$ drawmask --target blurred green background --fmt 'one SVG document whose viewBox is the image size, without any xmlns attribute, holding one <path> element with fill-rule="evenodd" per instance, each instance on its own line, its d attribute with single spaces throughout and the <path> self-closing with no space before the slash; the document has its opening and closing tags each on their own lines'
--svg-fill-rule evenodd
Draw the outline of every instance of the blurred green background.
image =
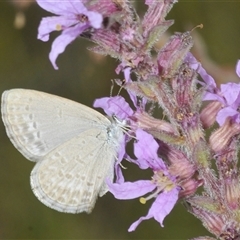
<svg viewBox="0 0 240 240">
<path fill-rule="evenodd" d="M 0 123 L 0 136 L 1 140 L 0 151 L 0 239 L 185 239 L 208 234 L 199 221 L 189 214 L 180 203 L 165 220 L 165 227 L 161 228 L 159 224 L 153 220 L 144 221 L 134 233 L 128 233 L 127 229 L 133 221 L 146 214 L 151 204 L 141 205 L 138 200 L 121 201 L 117 200 L 109 193 L 98 200 L 94 210 L 90 215 L 84 213 L 76 215 L 61 213 L 48 208 L 38 201 L 31 191 L 29 180 L 30 172 L 34 164 L 23 157 L 12 145 L 6 135 L 4 127 Z M 23 10 L 27 21 L 25 26 L 20 29 L 14 28 L 14 20 L 19 8 L 10 1 L 0 1 L 0 92 L 13 88 L 23 88 L 40 90 L 65 97 L 82 103 L 91 106 L 95 98 L 109 96 L 111 84 L 110 80 L 117 77 L 114 70 L 117 65 L 117 61 L 107 57 L 103 58 L 89 52 L 86 48 L 92 44 L 80 39 L 68 46 L 66 51 L 58 59 L 59 71 L 54 70 L 48 59 L 48 55 L 52 41 L 56 35 L 52 35 L 49 42 L 44 43 L 36 39 L 38 25 L 42 16 L 51 15 L 33 4 Z M 237 59 L 240 58 L 240 1 L 183 1 L 179 0 L 166 19 L 175 19 L 175 24 L 170 28 L 169 32 L 189 30 L 200 23 L 204 25 L 204 29 L 196 29 L 193 33 L 199 46 L 194 50 L 204 65 L 209 65 L 209 71 L 213 74 L 221 73 L 218 80 L 219 82 L 231 80 L 238 81 L 234 73 Z M 130 165 L 127 170 L 129 178 L 136 179 L 141 179 L 139 170 Z M 136 1 L 141 15 L 144 9 L 142 1 Z"/>
</svg>

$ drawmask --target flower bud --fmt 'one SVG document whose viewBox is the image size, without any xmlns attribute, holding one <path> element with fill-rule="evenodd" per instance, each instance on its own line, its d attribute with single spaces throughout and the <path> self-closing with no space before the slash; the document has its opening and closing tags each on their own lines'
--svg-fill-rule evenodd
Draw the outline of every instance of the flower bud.
<svg viewBox="0 0 240 240">
<path fill-rule="evenodd" d="M 176 133 L 175 129 L 173 128 L 172 124 L 171 124 L 167 122 L 162 120 L 156 119 L 147 114 L 148 113 L 142 112 L 135 112 L 134 116 L 137 126 L 142 129 L 148 131 L 146 130 L 152 129 L 156 129 L 160 131 L 164 131 L 170 133 Z"/>
<path fill-rule="evenodd" d="M 212 233 L 216 236 L 219 236 L 222 232 L 225 226 L 225 222 L 226 220 L 224 215 L 220 214 L 215 214 L 204 209 L 193 207 L 192 210 L 193 214 L 198 218 L 202 220 L 204 226 Z"/>
<path fill-rule="evenodd" d="M 169 172 L 173 175 L 178 177 L 181 179 L 187 179 L 193 176 L 196 171 L 196 167 L 191 163 L 187 160 L 187 158 L 182 157 L 178 158 L 179 156 L 179 154 L 174 154 L 173 152 L 167 155 L 168 159 L 171 163 L 171 164 L 169 167 Z"/>
<path fill-rule="evenodd" d="M 222 106 L 222 103 L 221 103 L 217 101 L 214 101 L 210 103 L 201 111 L 200 117 L 202 124 L 203 128 L 208 128 L 215 122 L 217 113 L 218 113 Z"/>
<path fill-rule="evenodd" d="M 232 210 L 237 210 L 239 208 L 240 192 L 240 188 L 238 179 L 234 178 L 236 179 L 232 179 L 226 180 L 224 182 L 224 187 L 225 195 L 226 205 Z"/>
<path fill-rule="evenodd" d="M 184 33 L 177 33 L 170 38 L 169 42 L 165 45 L 159 53 L 157 59 L 158 63 L 159 73 L 160 76 L 169 77 L 173 76 L 179 68 L 182 63 L 184 58 L 191 48 L 193 44 L 193 41 L 189 31 Z"/>
<path fill-rule="evenodd" d="M 180 184 L 180 185 L 182 189 L 179 194 L 180 199 L 181 198 L 193 195 L 196 192 L 198 188 L 199 187 L 203 185 L 203 180 L 201 180 L 189 179 L 185 181 Z"/>
<path fill-rule="evenodd" d="M 232 122 L 233 121 L 229 118 L 227 118 L 223 126 L 222 126 L 211 135 L 209 139 L 210 146 L 212 150 L 216 153 L 218 153 L 225 149 L 228 145 L 229 144 L 232 137 L 240 133 L 240 124 Z"/>
</svg>

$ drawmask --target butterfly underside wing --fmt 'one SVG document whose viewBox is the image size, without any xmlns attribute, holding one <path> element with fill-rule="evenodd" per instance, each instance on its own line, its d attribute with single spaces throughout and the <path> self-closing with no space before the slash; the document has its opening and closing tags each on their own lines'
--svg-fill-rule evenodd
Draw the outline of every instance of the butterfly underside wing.
<svg viewBox="0 0 240 240">
<path fill-rule="evenodd" d="M 123 139 L 123 132 L 119 123 L 110 120 L 96 111 L 86 106 L 76 102 L 50 94 L 32 90 L 17 89 L 13 89 L 2 93 L 2 117 L 6 130 L 8 136 L 15 147 L 28 159 L 37 162 L 31 173 L 31 184 L 33 191 L 40 201 L 51 208 L 63 212 L 76 213 L 85 211 L 89 213 L 94 206 L 98 195 L 101 196 L 108 191 L 105 181 L 107 178 L 112 183 L 114 175 L 113 170 L 118 151 Z"/>
</svg>

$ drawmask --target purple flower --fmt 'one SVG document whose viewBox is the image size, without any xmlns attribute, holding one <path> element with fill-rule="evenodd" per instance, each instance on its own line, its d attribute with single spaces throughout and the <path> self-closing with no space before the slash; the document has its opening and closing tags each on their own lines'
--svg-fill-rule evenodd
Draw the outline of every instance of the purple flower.
<svg viewBox="0 0 240 240">
<path fill-rule="evenodd" d="M 178 199 L 178 196 L 180 189 L 175 183 L 175 177 L 171 176 L 168 172 L 167 166 L 164 163 L 161 158 L 158 157 L 157 152 L 159 146 L 152 136 L 139 128 L 136 132 L 136 137 L 138 140 L 134 145 L 134 153 L 138 160 L 131 160 L 134 162 L 142 169 L 151 168 L 153 171 L 153 175 L 152 180 L 140 180 L 135 182 L 131 182 L 113 183 L 108 182 L 109 189 L 112 194 L 118 199 L 131 199 L 139 197 L 144 195 L 147 193 L 152 192 L 149 196 L 145 198 L 141 197 L 140 200 L 141 203 L 145 204 L 148 199 L 154 198 L 156 199 L 149 210 L 148 214 L 144 217 L 139 218 L 138 220 L 131 225 L 128 231 L 134 231 L 139 224 L 144 220 L 148 219 L 153 218 L 157 221 L 163 226 L 163 220 L 170 212 L 172 210 Z"/>
<path fill-rule="evenodd" d="M 135 112 L 144 110 L 146 102 L 143 98 L 141 102 L 137 100 L 137 96 L 133 93 L 129 91 L 128 90 L 129 97 L 130 97 L 135 108 L 135 110 L 133 110 L 122 96 L 109 97 L 99 98 L 101 99 L 96 99 L 93 105 L 96 108 L 102 108 L 105 112 L 108 115 L 112 117 L 113 115 L 122 120 L 126 120 L 130 123 L 130 122 L 133 123 L 133 121 L 131 117 L 135 118 L 134 115 Z M 123 71 L 126 83 L 128 83 L 132 81 L 130 77 L 131 69 L 127 68 Z"/>
<path fill-rule="evenodd" d="M 58 31 L 62 30 L 61 35 L 56 38 L 53 43 L 51 51 L 49 55 L 50 60 L 56 70 L 57 69 L 56 60 L 59 54 L 63 52 L 68 44 L 69 44 L 88 28 L 92 27 L 97 29 L 101 27 L 102 19 L 103 19 L 101 14 L 97 12 L 93 11 L 89 11 L 83 4 L 81 0 L 78 1 L 74 0 L 59 0 L 58 3 L 48 0 L 37 0 L 37 3 L 44 9 L 59 16 L 47 17 L 43 18 L 38 29 L 38 39 L 45 41 L 49 41 L 49 34 L 53 31 Z"/>
<path fill-rule="evenodd" d="M 215 91 L 217 93 L 211 93 L 211 97 L 209 94 L 209 98 L 203 100 L 216 100 L 222 103 L 222 109 L 217 113 L 216 120 L 221 127 L 229 116 L 234 122 L 239 123 L 240 123 L 240 114 L 238 110 L 238 109 L 240 105 L 240 84 L 234 83 L 227 83 L 225 84 L 221 84 L 220 87 L 220 91 L 219 89 Z M 238 61 L 236 67 L 236 72 L 239 77 L 240 77 L 240 61 Z"/>
<path fill-rule="evenodd" d="M 205 93 L 203 97 L 203 100 L 212 100 L 213 95 L 215 100 L 215 94 L 217 90 L 217 86 L 215 81 L 212 77 L 212 76 L 208 74 L 204 68 L 202 66 L 200 62 L 198 62 L 196 58 L 189 52 L 186 57 L 185 60 L 185 62 L 189 64 L 191 68 L 197 71 L 202 78 L 205 83 L 204 87 L 205 87 L 207 91 Z M 202 85 L 204 84 L 202 82 L 198 82 Z"/>
<path fill-rule="evenodd" d="M 161 158 L 159 158 L 157 153 L 159 146 L 152 136 L 140 129 L 137 129 L 135 134 L 138 141 L 134 144 L 134 154 L 137 159 L 135 160 L 132 159 L 122 150 L 121 158 L 115 166 L 116 182 L 114 183 L 108 182 L 109 190 L 117 199 L 131 199 L 139 197 L 153 191 L 147 198 L 140 198 L 141 203 L 146 203 L 146 201 L 152 198 L 155 198 L 155 200 L 146 216 L 140 218 L 130 226 L 129 231 L 134 231 L 141 221 L 153 218 L 159 222 L 163 227 L 163 220 L 171 211 L 178 199 L 178 195 L 181 188 L 177 186 L 175 179 L 168 171 L 167 167 Z M 110 116 L 114 115 L 118 118 L 127 121 L 130 125 L 132 122 L 131 117 L 133 117 L 135 112 L 130 107 L 123 97 L 119 96 L 107 98 L 108 97 L 95 100 L 94 107 L 101 107 Z M 142 169 L 152 168 L 153 172 L 153 176 L 151 180 L 141 180 L 134 182 L 125 182 L 119 163 L 122 159 L 124 155 L 130 161 L 138 165 Z M 130 77 L 130 72 L 126 71 L 124 76 L 128 82 Z M 137 111 L 139 110 L 135 101 L 135 98 L 132 99 Z"/>
<path fill-rule="evenodd" d="M 204 86 L 206 90 L 203 96 L 204 101 L 208 100 L 217 101 L 221 103 L 222 103 L 222 109 L 217 113 L 216 120 L 221 127 L 225 122 L 226 118 L 231 117 L 232 120 L 237 123 L 240 123 L 240 114 L 238 110 L 238 109 L 240 105 L 240 84 L 235 83 L 231 83 L 221 84 L 219 89 L 216 84 L 213 78 L 209 75 L 207 73 L 200 63 L 195 59 L 191 53 L 189 53 L 186 58 L 185 61 L 190 64 L 190 66 L 198 72 L 204 81 L 206 85 Z M 240 77 L 240 60 L 238 60 L 236 67 L 236 72 L 239 77 Z"/>
<path fill-rule="evenodd" d="M 178 199 L 178 197 L 179 189 L 175 187 L 169 191 L 164 191 L 157 196 L 156 199 L 149 210 L 148 214 L 144 217 L 141 217 L 136 221 L 132 224 L 128 230 L 129 232 L 134 231 L 139 224 L 144 220 L 149 220 L 147 219 L 153 218 L 160 223 L 163 228 L 163 221 L 165 217 L 169 214 L 175 205 Z"/>
<path fill-rule="evenodd" d="M 221 84 L 220 88 L 223 98 L 224 102 L 223 107 L 218 113 L 216 117 L 216 120 L 219 124 L 221 126 L 223 125 L 226 119 L 226 118 L 231 117 L 232 120 L 237 123 L 240 123 L 240 114 L 238 110 L 238 109 L 240 105 L 240 84 L 234 83 L 229 83 L 225 84 Z"/>
<path fill-rule="evenodd" d="M 129 105 L 122 96 L 117 96 L 113 97 L 106 97 L 98 99 L 96 99 L 93 105 L 96 108 L 102 108 L 105 112 L 107 115 L 111 116 L 115 115 L 117 117 L 122 120 L 126 120 L 129 117 L 134 113 L 132 109 L 131 109 Z"/>
</svg>

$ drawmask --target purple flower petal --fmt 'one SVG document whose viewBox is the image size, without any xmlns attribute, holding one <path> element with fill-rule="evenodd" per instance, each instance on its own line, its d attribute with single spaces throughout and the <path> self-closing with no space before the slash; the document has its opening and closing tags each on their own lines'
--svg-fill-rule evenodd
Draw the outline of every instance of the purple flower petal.
<svg viewBox="0 0 240 240">
<path fill-rule="evenodd" d="M 43 41 L 48 41 L 49 39 L 49 35 L 52 31 L 56 31 L 58 30 L 57 27 L 60 26 L 58 27 L 65 29 L 73 25 L 74 24 L 76 24 L 76 20 L 74 19 L 70 20 L 65 17 L 61 16 L 55 16 L 53 17 L 46 17 L 41 20 L 38 30 L 38 36 L 37 38 Z M 61 30 L 63 29 L 59 29 Z"/>
<path fill-rule="evenodd" d="M 221 84 L 221 92 L 225 98 L 227 102 L 227 105 L 233 105 L 233 104 L 235 105 L 231 107 L 237 108 L 239 106 L 240 100 L 240 84 L 232 83 L 229 83 L 225 84 Z"/>
<path fill-rule="evenodd" d="M 86 17 L 87 16 L 91 26 L 97 29 L 101 27 L 102 22 L 103 18 L 102 15 L 96 12 L 95 12 L 90 11 L 86 13 Z"/>
<path fill-rule="evenodd" d="M 216 117 L 216 120 L 221 127 L 224 123 L 227 117 L 235 117 L 236 120 L 237 118 L 237 117 L 239 114 L 239 112 L 230 107 L 226 107 L 222 109 L 218 112 L 218 113 Z"/>
<path fill-rule="evenodd" d="M 224 98 L 215 93 L 212 93 L 207 91 L 203 94 L 203 98 L 201 98 L 205 101 L 207 101 L 214 100 L 212 101 L 216 100 L 224 104 L 225 104 L 225 102 Z"/>
<path fill-rule="evenodd" d="M 216 88 L 216 83 L 214 79 L 213 80 L 212 76 L 209 75 L 204 68 L 200 65 L 198 71 L 198 72 L 202 78 L 205 82 L 206 84 L 207 82 L 208 89 L 210 89 L 211 90 Z"/>
<path fill-rule="evenodd" d="M 160 169 L 165 171 L 166 167 L 163 161 L 158 157 L 157 153 L 159 146 L 152 136 L 144 131 L 140 129 L 139 128 L 136 132 L 136 137 L 138 141 L 134 143 L 134 154 L 137 158 L 136 163 L 137 161 L 137 163 L 141 169 L 146 169 L 149 167 L 155 170 L 159 170 Z"/>
<path fill-rule="evenodd" d="M 142 196 L 156 188 L 156 185 L 151 182 L 153 181 L 147 180 L 138 180 L 140 181 L 132 182 L 125 182 L 121 184 L 107 182 L 109 189 L 109 191 L 113 194 L 115 198 L 120 199 L 133 199 Z"/>
<path fill-rule="evenodd" d="M 38 39 L 45 41 L 49 41 L 49 34 L 53 31 L 58 31 L 63 30 L 61 35 L 54 40 L 52 47 L 49 57 L 55 69 L 58 69 L 56 62 L 58 55 L 62 53 L 65 49 L 67 45 L 77 38 L 81 33 L 91 26 L 95 28 L 100 28 L 102 23 L 103 18 L 101 14 L 94 11 L 90 11 L 83 5 L 82 1 L 66 0 L 59 0 L 57 5 L 55 1 L 46 0 L 37 0 L 37 2 L 42 8 L 60 16 L 47 17 L 42 19 L 38 31 Z"/>
<path fill-rule="evenodd" d="M 119 184 L 120 184 L 124 183 L 124 179 L 125 181 L 122 171 L 121 166 L 119 164 L 115 164 L 115 172 L 116 178 L 115 182 Z"/>
<path fill-rule="evenodd" d="M 175 188 L 168 192 L 164 192 L 160 194 L 159 195 L 154 202 L 149 210 L 148 214 L 144 217 L 139 218 L 139 219 L 130 226 L 128 230 L 129 232 L 134 231 L 139 224 L 144 220 L 145 220 L 149 219 L 153 217 L 155 220 L 159 222 L 162 227 L 163 227 L 163 221 L 165 217 L 169 214 L 175 205 L 178 199 L 179 188 Z"/>
<path fill-rule="evenodd" d="M 223 104 L 223 108 L 219 111 L 217 115 L 216 120 L 219 124 L 221 126 L 223 125 L 227 117 L 231 117 L 231 118 L 234 122 L 239 123 L 240 121 L 240 114 L 238 111 L 240 104 L 240 84 L 234 83 L 228 83 L 224 84 L 221 84 L 221 88 L 220 86 L 221 91 L 215 88 L 215 92 L 211 92 L 211 93 L 207 92 L 204 97 L 203 99 L 206 100 L 217 100 Z M 240 62 L 239 60 L 236 67 L 236 71 L 239 76 L 240 72 Z"/>
<path fill-rule="evenodd" d="M 85 26 L 76 25 L 76 26 L 69 28 L 63 31 L 61 35 L 56 38 L 53 42 L 51 50 L 49 56 L 49 58 L 55 69 L 59 69 L 58 68 L 56 64 L 56 60 L 59 54 L 60 54 L 65 51 L 66 46 L 76 39 L 79 35 L 80 34 L 84 31 L 85 27 Z"/>
<path fill-rule="evenodd" d="M 177 188 L 175 188 L 168 192 L 164 192 L 159 195 L 152 205 L 149 211 L 149 214 L 153 215 L 155 220 L 159 222 L 163 228 L 163 221 L 165 217 L 169 214 L 175 205 L 178 199 L 179 190 L 181 190 Z"/>
<path fill-rule="evenodd" d="M 83 13 L 87 12 L 87 10 L 83 4 L 82 5 L 81 1 L 69 0 L 58 0 L 57 4 L 55 1 L 47 0 L 36 0 L 39 6 L 49 12 L 53 13 L 57 15 L 68 15 L 74 13 L 76 14 Z"/>
<path fill-rule="evenodd" d="M 190 66 L 190 67 L 198 72 L 204 81 L 207 85 L 207 91 L 214 92 L 215 88 L 216 90 L 216 85 L 215 81 L 206 71 L 202 66 L 190 52 L 189 52 L 186 57 L 185 60 Z"/>
<path fill-rule="evenodd" d="M 147 220 L 153 217 L 152 215 L 148 214 L 148 215 L 144 217 L 140 217 L 138 220 L 131 224 L 131 225 L 128 230 L 128 232 L 130 232 L 135 231 L 135 230 L 140 223 L 144 220 Z"/>
<path fill-rule="evenodd" d="M 240 78 L 240 60 L 238 60 L 236 67 L 236 72 L 239 78 Z"/>
<path fill-rule="evenodd" d="M 197 60 L 193 55 L 193 54 L 189 52 L 186 56 L 184 60 L 184 62 L 188 63 L 192 69 L 197 70 L 198 70 L 199 66 L 199 64 L 200 64 Z"/>
<path fill-rule="evenodd" d="M 128 118 L 129 116 L 133 115 L 133 111 L 123 97 L 119 96 L 115 96 L 117 97 L 108 97 L 97 99 L 95 101 L 93 105 L 96 108 L 100 107 L 101 108 L 105 111 L 106 114 L 110 116 L 114 115 L 123 120 Z"/>
</svg>

